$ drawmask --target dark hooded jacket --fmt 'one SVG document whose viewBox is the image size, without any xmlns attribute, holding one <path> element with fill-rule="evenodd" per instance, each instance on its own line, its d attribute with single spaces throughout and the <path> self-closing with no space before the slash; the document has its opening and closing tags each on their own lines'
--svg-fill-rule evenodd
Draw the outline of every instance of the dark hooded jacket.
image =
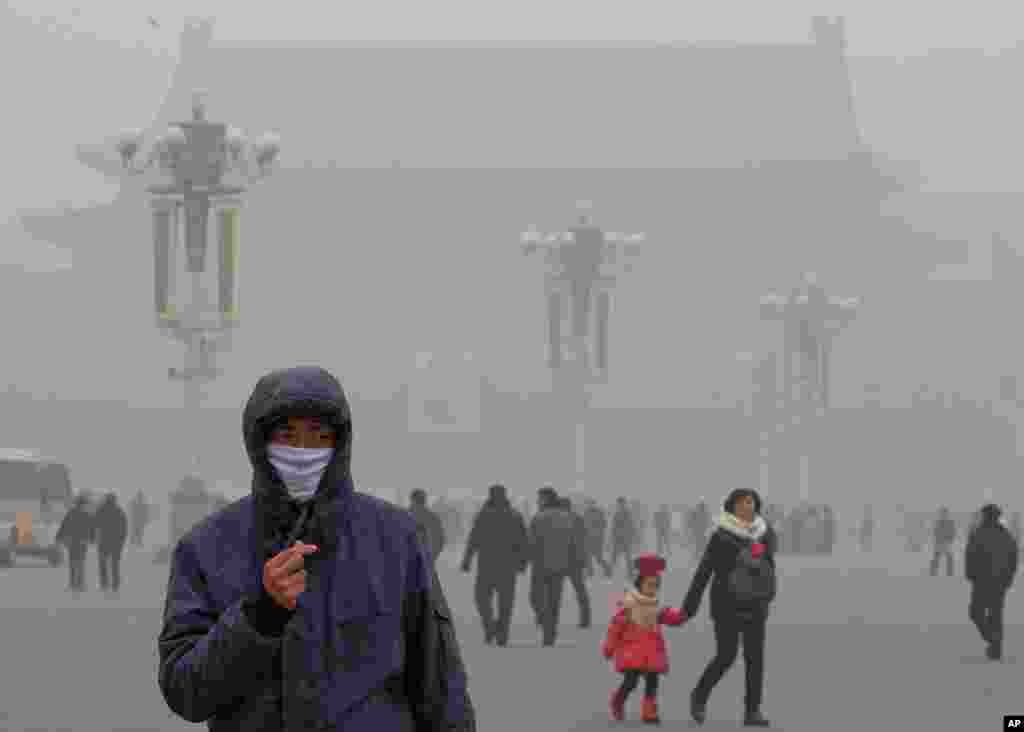
<svg viewBox="0 0 1024 732">
<path fill-rule="evenodd" d="M 577 529 L 574 516 L 556 501 L 552 501 L 533 517 L 529 531 L 530 543 L 530 559 L 535 571 L 554 573 L 568 573 L 582 564 L 583 548 L 577 544 Z"/>
<path fill-rule="evenodd" d="M 114 495 L 107 495 L 94 517 L 94 522 L 96 533 L 96 540 L 99 551 L 105 553 L 122 551 L 126 541 L 128 530 L 127 514 L 118 504 Z"/>
<path fill-rule="evenodd" d="M 86 555 L 88 544 L 94 542 L 96 534 L 94 516 L 87 510 L 87 502 L 82 498 L 78 498 L 63 519 L 55 539 L 56 543 L 65 545 L 71 557 L 75 558 Z"/>
<path fill-rule="evenodd" d="M 259 381 L 243 413 L 244 440 L 253 469 L 252 494 L 221 509 L 192 528 L 174 549 L 162 630 L 158 639 L 160 689 L 170 709 L 190 723 L 206 722 L 211 732 L 363 732 L 470 732 L 475 730 L 474 713 L 446 599 L 410 514 L 397 506 L 354 490 L 350 472 L 352 428 L 347 401 L 339 383 L 322 368 L 297 368 L 272 373 Z M 328 419 L 338 431 L 338 447 L 315 496 L 300 513 L 266 457 L 270 427 L 286 416 L 315 415 Z M 262 588 L 263 563 L 284 548 L 291 535 L 320 547 L 306 559 L 307 583 L 294 612 L 278 607 Z"/>
<path fill-rule="evenodd" d="M 1017 543 L 1008 529 L 999 522 L 998 517 L 987 516 L 972 532 L 966 545 L 964 566 L 966 577 L 969 581 L 992 587 L 1008 588 L 1012 583 L 1017 572 L 1019 551 Z"/>
<path fill-rule="evenodd" d="M 464 556 L 464 563 L 468 565 L 478 554 L 478 577 L 498 577 L 512 575 L 523 569 L 528 562 L 529 543 L 524 519 L 520 513 L 512 507 L 506 496 L 492 494 L 478 513 L 470 531 Z"/>
</svg>

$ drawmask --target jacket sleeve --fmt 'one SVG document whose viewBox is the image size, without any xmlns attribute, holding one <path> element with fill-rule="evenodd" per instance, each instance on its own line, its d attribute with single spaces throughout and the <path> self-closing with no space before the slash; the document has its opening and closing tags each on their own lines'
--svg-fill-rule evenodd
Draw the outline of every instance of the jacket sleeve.
<svg viewBox="0 0 1024 732">
<path fill-rule="evenodd" d="M 1012 585 L 1015 579 L 1018 570 L 1020 549 L 1019 545 L 1015 539 L 1011 535 L 1009 538 L 1010 551 L 1007 578 L 1007 586 Z"/>
<path fill-rule="evenodd" d="M 527 538 L 527 558 L 529 563 L 537 563 L 540 558 L 542 542 L 541 541 L 541 515 L 536 515 L 532 517 L 529 527 Z"/>
<path fill-rule="evenodd" d="M 683 610 L 688 618 L 695 617 L 699 609 L 705 589 L 714 572 L 714 560 L 719 540 L 717 535 L 712 535 L 705 549 L 704 553 L 692 580 L 683 604 Z"/>
<path fill-rule="evenodd" d="M 525 521 L 521 515 L 516 514 L 516 537 L 514 549 L 517 560 L 517 566 L 520 570 L 525 569 L 529 562 L 529 538 Z"/>
<path fill-rule="evenodd" d="M 774 528 L 770 524 L 763 541 L 767 546 L 764 558 L 771 566 L 774 571 L 776 568 L 776 556 L 778 545 L 778 536 Z"/>
<path fill-rule="evenodd" d="M 210 598 L 203 573 L 196 558 L 194 547 L 183 539 L 174 551 L 165 604 L 163 625 L 158 641 L 159 666 L 158 681 L 163 697 L 171 710 L 190 723 L 201 723 L 215 716 L 219 710 L 246 696 L 258 678 L 269 674 L 280 639 L 262 635 L 248 622 L 240 601 L 218 614 Z"/>
<path fill-rule="evenodd" d="M 479 547 L 479 537 L 481 533 L 481 520 L 484 512 L 480 511 L 475 517 L 467 539 L 463 559 L 463 564 L 469 564 L 477 552 Z"/>
<path fill-rule="evenodd" d="M 468 677 L 443 589 L 422 545 L 415 537 L 411 537 L 403 618 L 406 650 L 404 676 L 406 691 L 416 723 L 416 732 L 476 732 L 476 715 L 468 691 Z"/>
<path fill-rule="evenodd" d="M 979 548 L 976 533 L 972 532 L 969 538 L 965 549 L 964 566 L 965 577 L 969 581 L 974 582 L 977 578 L 977 572 L 978 554 Z"/>
<path fill-rule="evenodd" d="M 445 530 L 445 525 L 440 516 L 435 513 L 433 516 L 433 521 L 437 539 L 437 555 L 439 556 L 443 551 L 447 542 L 447 538 Z"/>
<path fill-rule="evenodd" d="M 605 658 L 611 658 L 617 651 L 620 645 L 623 631 L 626 624 L 625 610 L 620 609 L 613 617 L 609 624 L 607 631 L 605 640 L 602 646 L 602 653 Z"/>
</svg>

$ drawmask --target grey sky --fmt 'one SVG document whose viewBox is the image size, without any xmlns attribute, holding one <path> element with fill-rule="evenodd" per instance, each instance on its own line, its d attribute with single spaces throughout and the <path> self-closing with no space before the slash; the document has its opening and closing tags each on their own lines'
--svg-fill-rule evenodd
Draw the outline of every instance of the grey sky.
<svg viewBox="0 0 1024 732">
<path fill-rule="evenodd" d="M 881 0 L 789 0 L 771 3 L 722 0 L 712 3 L 529 0 L 482 3 L 448 0 L 430 3 L 390 0 L 356 3 L 291 2 L 285 5 L 241 2 L 237 0 L 182 0 L 172 5 L 131 0 L 7 0 L 0 31 L 7 61 L 3 69 L 6 107 L 21 111 L 5 119 L 10 139 L 33 139 L 33 144 L 10 146 L 0 182 L 0 219 L 5 219 L 20 207 L 44 207 L 61 200 L 78 205 L 109 196 L 113 189 L 76 163 L 71 154 L 72 147 L 125 127 L 145 125 L 164 95 L 174 66 L 179 30 L 187 16 L 199 13 L 215 17 L 218 40 L 423 39 L 636 39 L 698 41 L 778 42 L 807 40 L 810 15 L 829 14 L 846 16 L 850 55 L 919 55 L 933 48 L 986 47 L 994 52 L 1016 45 L 1024 8 L 1013 2 L 888 2 Z"/>
<path fill-rule="evenodd" d="M 905 94 L 916 83 L 913 68 L 895 84 L 888 66 L 868 72 L 854 63 L 872 55 L 920 55 L 934 48 L 985 47 L 995 53 L 1015 45 L 1020 13 L 1012 3 L 806 2 L 763 3 L 613 3 L 521 2 L 514 4 L 431 3 L 429 15 L 412 3 L 376 2 L 351 5 L 293 2 L 286 7 L 221 1 L 175 3 L 173 16 L 154 2 L 83 2 L 76 15 L 72 2 L 10 0 L 0 11 L 0 37 L 11 63 L 3 65 L 9 143 L 0 180 L 0 221 L 23 207 L 47 207 L 63 200 L 80 206 L 110 198 L 115 190 L 73 159 L 74 144 L 102 139 L 121 128 L 147 126 L 165 96 L 175 65 L 179 30 L 186 15 L 199 12 L 215 16 L 217 41 L 351 39 L 634 39 L 745 42 L 806 42 L 812 13 L 845 15 L 859 119 L 869 145 L 931 166 L 937 158 L 950 159 L 945 178 L 961 184 L 965 170 L 984 183 L 999 175 L 1012 184 L 1022 166 L 1016 162 L 1021 115 L 1014 97 L 999 91 L 1014 78 L 1013 64 L 1024 63 L 1023 45 L 1002 62 L 1006 81 L 991 82 L 986 66 L 972 61 L 970 75 L 951 73 L 968 68 L 955 55 L 922 71 L 930 77 L 927 101 Z M 180 361 L 180 347 L 166 342 L 152 329 L 142 305 L 149 297 L 149 272 L 137 283 L 119 283 L 124 307 L 138 316 L 127 344 L 159 352 L 167 365 Z M 529 343 L 532 369 L 526 374 L 521 364 L 508 365 L 531 382 L 543 377 L 543 303 L 522 302 L 517 321 L 523 348 Z M 614 334 L 616 353 L 653 353 L 651 365 L 666 382 L 674 378 L 675 363 L 657 358 L 657 346 L 641 328 L 620 327 Z M 30 367 L 30 355 L 21 355 L 22 372 L 9 361 L 7 371 L 35 389 L 63 386 L 65 359 L 48 359 L 45 369 Z M 771 346 L 772 330 L 758 330 L 758 340 L 715 345 L 719 376 L 729 383 L 746 368 L 730 354 Z M 65 261 L 42 246 L 34 253 L 26 241 L 9 242 L 0 267 L 8 278 L 21 256 L 37 270 Z M 624 304 L 641 323 L 645 312 L 638 309 L 655 273 L 640 271 L 617 288 Z M 386 358 L 389 374 L 379 364 L 358 377 L 396 384 L 412 366 L 412 353 L 430 344 L 408 343 L 408 363 Z M 217 388 L 239 397 L 251 384 L 242 358 L 225 358 L 238 379 Z M 175 403 L 179 390 L 153 367 L 146 393 Z M 48 332 L 68 322 L 62 313 L 38 312 L 27 332 Z M 59 344 L 88 355 L 103 350 L 83 330 Z M 525 261 L 516 276 L 531 287 L 539 286 L 539 269 Z M 239 349 L 266 336 L 252 320 L 239 337 Z M 1001 100 L 1011 114 L 991 115 L 991 100 Z M 977 93 L 966 108 L 957 110 L 965 88 Z M 311 351 L 297 356 L 316 360 L 329 354 Z M 726 365 L 719 363 L 718 351 L 729 354 Z M 507 5 L 515 13 L 492 10 Z M 139 252 L 139 267 L 149 267 Z"/>
</svg>

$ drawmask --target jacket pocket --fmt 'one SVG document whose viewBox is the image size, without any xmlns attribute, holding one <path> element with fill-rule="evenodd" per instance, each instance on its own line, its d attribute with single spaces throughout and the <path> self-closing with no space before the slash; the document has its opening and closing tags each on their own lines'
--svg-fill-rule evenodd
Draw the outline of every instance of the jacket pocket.
<svg viewBox="0 0 1024 732">
<path fill-rule="evenodd" d="M 335 618 L 333 625 L 331 666 L 341 671 L 350 673 L 376 666 L 384 668 L 389 666 L 398 667 L 401 661 L 401 643 L 402 639 L 401 616 L 393 613 L 375 613 L 370 615 L 341 617 Z"/>
</svg>

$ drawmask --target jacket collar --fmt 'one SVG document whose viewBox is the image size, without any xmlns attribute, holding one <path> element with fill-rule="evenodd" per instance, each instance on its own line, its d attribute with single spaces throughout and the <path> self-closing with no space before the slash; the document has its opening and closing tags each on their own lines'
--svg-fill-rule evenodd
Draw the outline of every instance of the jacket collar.
<svg viewBox="0 0 1024 732">
<path fill-rule="evenodd" d="M 717 527 L 739 538 L 750 541 L 759 541 L 767 531 L 768 525 L 761 515 L 755 516 L 754 522 L 749 527 L 744 525 L 735 515 L 724 511 L 718 518 L 716 523 Z"/>
</svg>

